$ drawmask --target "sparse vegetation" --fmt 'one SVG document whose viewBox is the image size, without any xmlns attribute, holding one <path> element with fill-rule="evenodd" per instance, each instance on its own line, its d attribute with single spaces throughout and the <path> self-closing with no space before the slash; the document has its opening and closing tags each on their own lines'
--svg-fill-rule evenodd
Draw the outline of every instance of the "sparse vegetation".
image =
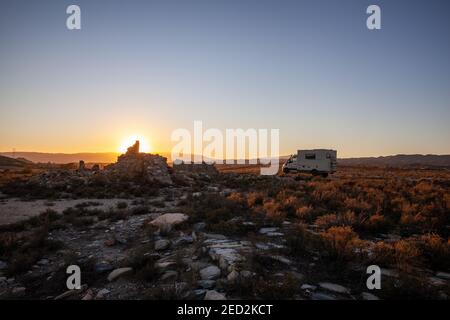
<svg viewBox="0 0 450 320">
<path fill-rule="evenodd" d="M 205 247 L 209 236 L 218 238 L 211 243 L 220 244 L 223 238 L 233 242 L 229 248 L 244 246 L 254 249 L 241 252 L 246 258 L 237 264 L 237 273 L 232 280 L 227 280 L 229 269 L 221 266 L 222 273 L 213 286 L 228 297 L 255 299 L 283 299 L 310 298 L 311 293 L 300 289 L 301 283 L 316 283 L 326 280 L 344 284 L 356 292 L 364 289 L 365 266 L 376 264 L 394 274 L 385 279 L 380 297 L 389 299 L 406 298 L 441 298 L 450 293 L 434 275 L 449 270 L 450 252 L 449 229 L 450 175 L 447 171 L 358 168 L 347 168 L 331 178 L 303 176 L 263 177 L 242 172 L 225 174 L 193 180 L 195 176 L 177 176 L 184 182 L 167 189 L 121 181 L 113 185 L 96 182 L 86 188 L 95 188 L 95 197 L 120 196 L 120 200 L 107 209 L 102 208 L 98 202 L 84 201 L 58 213 L 56 204 L 60 195 L 77 198 L 85 192 L 75 187 L 68 196 L 66 190 L 55 188 L 36 190 L 34 195 L 46 197 L 46 211 L 39 215 L 14 224 L 0 227 L 0 260 L 7 262 L 6 275 L 26 279 L 36 294 L 53 292 L 61 287 L 39 289 L 39 279 L 32 276 L 39 260 L 46 256 L 57 254 L 61 263 L 88 263 L 73 250 L 61 250 L 67 244 L 52 240 L 52 234 L 76 233 L 75 237 L 86 234 L 86 246 L 100 246 L 126 253 L 112 267 L 132 267 L 133 271 L 125 280 L 141 287 L 139 297 L 151 299 L 181 299 L 201 296 L 198 286 L 201 281 L 198 268 L 193 266 L 199 261 L 200 267 L 206 262 L 221 265 L 220 259 L 212 261 L 212 255 Z M 148 223 L 163 212 L 180 212 L 189 216 L 188 220 L 174 226 L 167 224 L 156 226 Z M 106 274 L 95 270 L 99 261 L 89 261 L 89 283 L 103 284 Z M 133 219 L 131 231 L 124 234 L 117 234 L 117 229 Z M 155 251 L 155 242 L 161 239 L 169 243 Z M 302 276 L 294 276 L 296 269 Z"/>
</svg>

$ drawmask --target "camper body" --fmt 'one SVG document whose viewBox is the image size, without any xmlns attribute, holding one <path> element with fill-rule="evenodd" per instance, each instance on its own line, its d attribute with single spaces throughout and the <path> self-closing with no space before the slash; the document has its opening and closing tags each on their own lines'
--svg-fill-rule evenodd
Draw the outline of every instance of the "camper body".
<svg viewBox="0 0 450 320">
<path fill-rule="evenodd" d="M 296 155 L 292 155 L 283 166 L 283 172 L 287 173 L 292 171 L 295 172 L 306 172 L 311 173 L 314 175 L 321 175 L 326 177 L 327 175 L 336 171 L 337 163 L 337 151 L 329 149 L 313 149 L 311 150 L 298 150 Z"/>
</svg>

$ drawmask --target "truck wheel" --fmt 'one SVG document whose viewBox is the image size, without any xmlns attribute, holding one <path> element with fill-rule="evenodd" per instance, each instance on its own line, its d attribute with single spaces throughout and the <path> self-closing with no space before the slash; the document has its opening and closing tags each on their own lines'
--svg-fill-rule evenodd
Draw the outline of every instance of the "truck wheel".
<svg viewBox="0 0 450 320">
<path fill-rule="evenodd" d="M 322 177 L 325 178 L 329 177 L 328 176 L 328 173 L 324 172 L 326 173 L 322 173 Z"/>
<path fill-rule="evenodd" d="M 318 171 L 314 169 L 314 170 L 311 171 L 311 172 L 313 176 L 317 176 L 318 175 Z"/>
</svg>

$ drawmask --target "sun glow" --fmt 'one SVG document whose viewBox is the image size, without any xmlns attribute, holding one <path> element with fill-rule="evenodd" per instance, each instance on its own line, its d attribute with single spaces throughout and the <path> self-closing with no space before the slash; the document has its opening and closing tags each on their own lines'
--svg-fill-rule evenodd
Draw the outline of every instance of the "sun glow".
<svg viewBox="0 0 450 320">
<path fill-rule="evenodd" d="M 121 153 L 125 153 L 126 152 L 128 147 L 132 146 L 138 140 L 140 143 L 140 152 L 142 152 L 147 153 L 151 151 L 151 148 L 148 142 L 143 136 L 137 135 L 133 135 L 123 139 L 120 144 L 118 151 Z"/>
</svg>

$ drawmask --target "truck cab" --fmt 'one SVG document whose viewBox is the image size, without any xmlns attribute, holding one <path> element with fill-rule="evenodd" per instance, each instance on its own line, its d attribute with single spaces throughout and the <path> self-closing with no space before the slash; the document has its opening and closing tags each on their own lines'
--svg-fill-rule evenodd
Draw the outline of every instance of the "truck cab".
<svg viewBox="0 0 450 320">
<path fill-rule="evenodd" d="M 329 149 L 313 149 L 311 150 L 298 150 L 296 155 L 291 155 L 289 159 L 284 163 L 282 168 L 284 173 L 295 172 L 303 172 L 310 173 L 314 175 L 321 175 L 325 177 L 332 173 L 336 172 L 337 166 L 337 151 Z"/>
</svg>

